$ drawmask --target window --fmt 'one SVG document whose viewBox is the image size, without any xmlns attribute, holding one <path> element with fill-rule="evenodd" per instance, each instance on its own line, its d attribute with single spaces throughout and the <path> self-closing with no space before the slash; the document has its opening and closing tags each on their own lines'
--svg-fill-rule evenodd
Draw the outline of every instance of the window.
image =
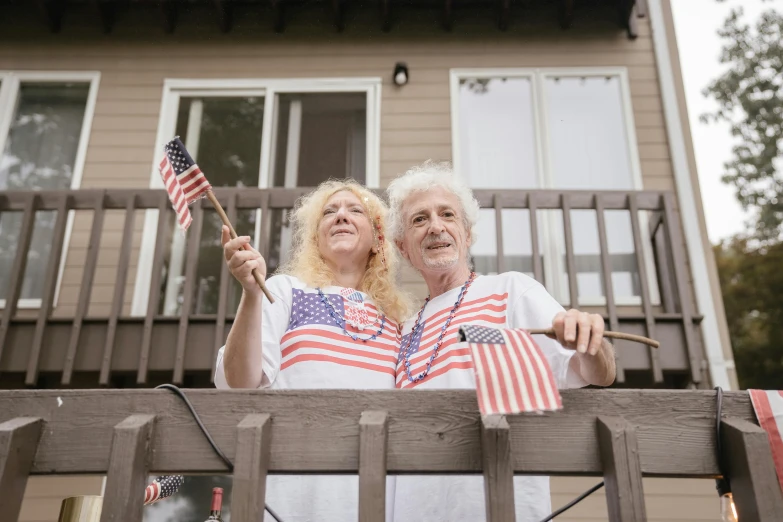
<svg viewBox="0 0 783 522">
<path fill-rule="evenodd" d="M 0 73 L 0 190 L 43 190 L 74 189 L 79 187 L 97 90 L 98 73 L 27 73 Z M 56 211 L 39 211 L 36 216 L 19 302 L 20 307 L 39 307 L 43 291 L 43 275 L 48 262 L 56 216 Z M 22 212 L 8 212 L 0 217 L 0 297 L 6 297 L 22 219 Z M 71 228 L 72 215 L 69 215 L 60 270 L 61 274 Z"/>
<path fill-rule="evenodd" d="M 455 167 L 475 188 L 498 189 L 553 189 L 630 190 L 641 189 L 641 178 L 636 151 L 626 74 L 623 69 L 590 69 L 584 70 L 454 70 L 451 74 L 454 157 Z M 572 210 L 571 215 L 579 305 L 597 305 L 605 302 L 600 266 L 600 254 L 596 213 L 591 210 Z M 607 210 L 605 217 L 615 299 L 620 304 L 639 303 L 641 292 L 631 229 L 629 212 Z M 561 302 L 570 303 L 566 269 L 562 211 L 539 210 L 539 250 L 542 256 L 546 285 Z M 505 267 L 532 275 L 532 255 L 529 211 L 505 208 L 502 212 Z M 483 210 L 479 225 L 479 237 L 471 250 L 477 271 L 491 273 L 496 267 L 495 225 L 494 210 Z M 651 253 L 643 252 L 646 262 Z"/>
<path fill-rule="evenodd" d="M 378 187 L 378 110 L 381 79 L 311 80 L 167 81 L 155 158 L 159 158 L 163 143 L 178 134 L 213 186 L 250 187 L 312 187 L 327 179 L 351 177 L 372 187 Z M 220 271 L 223 260 L 220 239 L 221 222 L 216 212 L 205 209 L 194 295 L 190 310 L 197 314 L 214 314 L 217 310 Z M 187 237 L 176 231 L 165 256 L 158 314 L 177 315 L 181 309 Z M 285 211 L 270 211 L 271 233 L 267 263 L 269 274 L 286 259 L 292 243 Z M 260 210 L 239 211 L 234 226 L 238 234 L 258 237 L 260 233 Z M 150 276 L 148 271 L 138 270 L 132 313 L 141 315 L 146 312 Z M 151 262 L 158 211 L 148 211 L 139 265 Z M 236 310 L 242 288 L 233 280 L 229 295 L 229 314 Z M 150 180 L 152 188 L 162 188 L 159 174 L 155 169 Z M 172 215 L 170 227 L 176 229 Z"/>
</svg>

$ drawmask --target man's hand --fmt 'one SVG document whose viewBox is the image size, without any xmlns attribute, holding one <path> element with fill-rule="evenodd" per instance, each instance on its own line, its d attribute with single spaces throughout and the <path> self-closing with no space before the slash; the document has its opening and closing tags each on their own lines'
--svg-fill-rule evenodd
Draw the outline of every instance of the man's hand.
<svg viewBox="0 0 783 522">
<path fill-rule="evenodd" d="M 265 261 L 258 251 L 250 246 L 250 237 L 246 236 L 240 236 L 231 240 L 228 228 L 224 225 L 222 228 L 222 236 L 221 240 L 224 251 L 224 256 L 230 272 L 240 283 L 246 293 L 255 296 L 262 296 L 262 291 L 252 275 L 252 270 L 256 268 L 260 271 L 262 278 L 266 279 L 266 266 Z M 247 245 L 247 250 L 242 249 L 244 245 Z"/>
<path fill-rule="evenodd" d="M 560 312 L 554 318 L 552 324 L 555 334 L 555 338 L 563 347 L 575 350 L 580 353 L 592 355 L 598 354 L 603 344 L 603 335 L 605 327 L 603 317 L 598 314 L 590 314 L 574 309 L 564 312 Z"/>
</svg>

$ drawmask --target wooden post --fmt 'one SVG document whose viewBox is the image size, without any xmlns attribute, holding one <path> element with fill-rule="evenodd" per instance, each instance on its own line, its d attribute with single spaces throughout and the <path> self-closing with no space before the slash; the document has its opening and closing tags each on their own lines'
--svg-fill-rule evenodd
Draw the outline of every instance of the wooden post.
<svg viewBox="0 0 783 522">
<path fill-rule="evenodd" d="M 236 522 L 261 522 L 264 517 L 266 479 L 270 456 L 271 426 L 270 414 L 249 414 L 237 425 L 237 447 L 233 477 L 233 484 L 231 504 L 232 520 Z"/>
<path fill-rule="evenodd" d="M 41 434 L 42 422 L 40 418 L 33 418 L 19 417 L 0 424 L 0 511 L 2 520 L 16 521 L 19 515 L 28 478 Z"/>
<path fill-rule="evenodd" d="M 110 457 L 101 518 L 101 522 L 142 521 L 143 503 L 148 471 L 150 452 L 150 442 L 156 416 L 139 414 L 130 416 L 115 426 L 111 444 Z"/>
<path fill-rule="evenodd" d="M 366 411 L 361 414 L 360 423 L 359 486 L 359 522 L 377 522 L 385 520 L 386 508 L 386 469 L 387 439 L 388 435 L 387 428 L 388 419 L 386 411 Z"/>
<path fill-rule="evenodd" d="M 228 226 L 231 238 L 236 239 L 237 235 L 226 214 L 213 192 L 211 190 L 206 193 L 208 198 L 218 213 L 224 225 Z M 265 286 L 264 280 L 257 268 L 253 269 L 252 273 L 256 281 L 264 294 L 271 303 L 276 302 Z M 246 247 L 243 249 L 247 250 L 249 248 Z"/>
<path fill-rule="evenodd" d="M 642 522 L 647 520 L 645 507 L 640 459 L 635 428 L 622 418 L 598 416 L 598 439 L 603 469 L 609 518 L 610 522 Z"/>
<path fill-rule="evenodd" d="M 511 456 L 510 428 L 505 416 L 501 415 L 489 415 L 482 418 L 481 436 L 485 494 L 486 516 L 488 522 L 513 522 L 515 518 L 515 511 L 513 477 L 513 464 Z"/>
<path fill-rule="evenodd" d="M 739 518 L 743 522 L 766 522 L 779 521 L 783 515 L 783 495 L 776 475 L 767 433 L 760 427 L 745 420 L 733 418 L 725 418 L 721 422 L 722 459 L 726 466 L 725 472 L 727 473 Z"/>
</svg>

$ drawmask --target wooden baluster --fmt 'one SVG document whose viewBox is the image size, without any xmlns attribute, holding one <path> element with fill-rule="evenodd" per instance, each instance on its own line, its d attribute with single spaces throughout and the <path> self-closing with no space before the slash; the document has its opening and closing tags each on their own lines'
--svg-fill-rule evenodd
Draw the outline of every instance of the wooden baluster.
<svg viewBox="0 0 783 522">
<path fill-rule="evenodd" d="M 193 297 L 196 280 L 199 255 L 201 234 L 203 222 L 203 212 L 200 200 L 193 207 L 193 221 L 190 227 L 187 248 L 187 253 L 182 305 L 180 311 L 180 316 L 173 376 L 173 383 L 178 385 L 182 383 L 184 375 L 184 362 L 189 320 L 192 307 Z"/>
<path fill-rule="evenodd" d="M 500 200 L 500 194 L 496 193 L 493 197 L 493 201 L 495 214 L 496 242 L 496 269 L 498 274 L 505 273 L 505 260 L 503 238 L 502 204 Z"/>
<path fill-rule="evenodd" d="M 0 359 L 2 356 L 5 343 L 12 319 L 16 311 L 21 293 L 32 235 L 39 199 L 38 195 L 31 194 L 25 204 L 22 222 L 17 243 L 15 256 L 8 282 L 8 286 L 2 318 L 0 325 Z"/>
<path fill-rule="evenodd" d="M 511 452 L 510 428 L 505 416 L 499 415 L 490 415 L 482 418 L 481 436 L 485 494 L 486 516 L 488 522 L 513 522 L 515 518 L 514 487 L 513 482 L 513 462 Z"/>
<path fill-rule="evenodd" d="M 105 212 L 105 199 L 106 191 L 101 191 L 96 199 L 91 233 L 88 242 L 86 258 L 84 263 L 78 303 L 72 325 L 71 334 L 68 345 L 61 378 L 61 384 L 65 386 L 70 384 L 84 317 L 87 313 L 91 294 L 94 275 L 96 270 L 98 255 L 100 251 L 100 244 Z"/>
<path fill-rule="evenodd" d="M 728 418 L 721 420 L 721 442 L 722 460 L 725 465 L 740 522 L 768 522 L 779 521 L 783 515 L 783 494 L 775 471 L 774 462 L 767 433 L 757 425 L 742 419 Z"/>
<path fill-rule="evenodd" d="M 562 194 L 562 212 L 564 228 L 567 278 L 568 280 L 570 308 L 579 308 L 578 289 L 576 275 L 576 265 L 574 253 L 571 214 L 571 208 L 568 194 Z"/>
<path fill-rule="evenodd" d="M 610 522 L 642 522 L 647 520 L 644 497 L 641 464 L 635 427 L 621 418 L 598 416 L 598 439 L 606 489 L 606 496 Z"/>
<path fill-rule="evenodd" d="M 144 494 L 151 457 L 150 444 L 153 434 L 155 415 L 138 414 L 130 416 L 115 426 L 112 439 L 103 506 L 100 521 L 105 522 L 142 522 Z"/>
<path fill-rule="evenodd" d="M 366 411 L 361 414 L 360 423 L 359 486 L 359 522 L 371 522 L 384 521 L 386 513 L 386 495 L 388 420 L 388 414 L 383 411 Z M 387 500 L 393 503 L 393 498 Z"/>
<path fill-rule="evenodd" d="M 687 288 L 688 280 L 685 272 L 686 264 L 683 254 L 684 243 L 674 212 L 673 194 L 667 193 L 663 196 L 665 230 L 667 234 L 668 243 L 673 259 L 673 266 L 682 319 L 687 351 L 689 355 L 691 379 L 694 383 L 701 383 L 701 367 L 702 355 L 695 339 L 695 330 L 693 322 L 693 309 Z"/>
<path fill-rule="evenodd" d="M 137 384 L 146 384 L 153 325 L 157 313 L 160 295 L 160 284 L 162 268 L 166 244 L 168 240 L 168 213 L 171 205 L 166 192 L 160 194 L 160 199 L 158 207 L 158 219 L 155 248 L 151 268 L 151 277 L 148 302 L 144 324 L 137 376 Z"/>
<path fill-rule="evenodd" d="M 128 271 L 130 261 L 135 217 L 136 195 L 130 195 L 126 205 L 122 241 L 120 252 L 120 262 L 117 272 L 112 303 L 108 323 L 99 378 L 99 385 L 108 385 L 117 326 L 122 310 Z"/>
<path fill-rule="evenodd" d="M 61 195 L 57 207 L 57 215 L 52 240 L 51 248 L 44 278 L 43 292 L 33 340 L 30 349 L 25 384 L 31 386 L 36 384 L 38 377 L 40 355 L 44 339 L 44 334 L 53 306 L 54 293 L 56 288 L 66 225 L 70 206 L 70 195 Z"/>
<path fill-rule="evenodd" d="M 18 417 L 0 424 L 0 493 L 0 510 L 2 520 L 13 522 L 17 520 L 20 512 L 28 478 L 38 446 L 42 430 L 43 421 L 39 418 Z"/>
<path fill-rule="evenodd" d="M 644 252 L 639 221 L 637 199 L 635 194 L 630 194 L 629 199 L 629 204 L 635 255 L 637 263 L 637 269 L 639 274 L 643 311 L 645 316 L 646 332 L 647 337 L 655 339 L 655 322 L 652 311 L 652 306 L 650 292 L 648 286 L 649 281 L 644 258 Z M 663 375 L 659 358 L 658 350 L 652 347 L 648 347 L 648 352 L 650 360 L 654 383 L 663 383 Z"/>
<path fill-rule="evenodd" d="M 609 329 L 613 331 L 619 331 L 619 323 L 617 315 L 612 277 L 612 271 L 609 254 L 605 218 L 605 210 L 603 201 L 599 193 L 595 195 L 595 206 L 597 221 L 600 250 L 601 268 L 601 272 L 606 300 L 607 310 L 609 317 Z M 616 367 L 616 381 L 619 383 L 625 383 L 625 375 L 620 352 L 615 351 Z"/>
<path fill-rule="evenodd" d="M 539 237 L 537 213 L 538 209 L 537 202 L 537 195 L 533 192 L 528 192 L 528 203 L 531 238 L 532 268 L 534 277 L 539 283 L 544 284 L 544 279 L 542 263 L 539 247 Z"/>
<path fill-rule="evenodd" d="M 266 481 L 270 458 L 271 426 L 270 414 L 248 414 L 237 427 L 237 448 L 236 453 L 231 504 L 231 511 L 232 519 L 236 522 L 258 522 L 264 519 L 264 513 Z"/>
</svg>

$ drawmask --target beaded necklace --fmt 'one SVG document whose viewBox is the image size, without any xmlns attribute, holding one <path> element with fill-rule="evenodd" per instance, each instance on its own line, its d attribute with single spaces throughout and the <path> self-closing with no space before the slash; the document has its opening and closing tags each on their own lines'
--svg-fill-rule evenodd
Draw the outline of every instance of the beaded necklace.
<svg viewBox="0 0 783 522">
<path fill-rule="evenodd" d="M 471 272 L 468 279 L 461 288 L 458 298 L 448 316 L 443 326 L 430 358 L 424 371 L 416 377 L 412 376 L 410 358 L 413 352 L 412 347 L 412 340 L 417 334 L 419 329 L 423 327 L 421 320 L 422 316 L 430 297 L 427 297 L 418 315 L 410 334 L 407 348 L 403 351 L 401 346 L 400 357 L 404 357 L 404 363 L 407 376 L 409 382 L 415 383 L 424 379 L 428 374 L 437 355 L 448 327 L 465 297 L 467 290 L 475 278 L 476 272 Z"/>
<path fill-rule="evenodd" d="M 317 290 L 319 297 L 326 307 L 330 315 L 337 325 L 342 328 L 343 333 L 351 338 L 355 341 L 360 341 L 365 343 L 369 341 L 373 341 L 383 333 L 386 319 L 385 314 L 381 314 L 381 323 L 377 332 L 368 338 L 361 338 L 357 335 L 350 333 L 346 330 L 346 322 L 345 318 L 340 316 L 326 297 L 319 286 Z"/>
</svg>

